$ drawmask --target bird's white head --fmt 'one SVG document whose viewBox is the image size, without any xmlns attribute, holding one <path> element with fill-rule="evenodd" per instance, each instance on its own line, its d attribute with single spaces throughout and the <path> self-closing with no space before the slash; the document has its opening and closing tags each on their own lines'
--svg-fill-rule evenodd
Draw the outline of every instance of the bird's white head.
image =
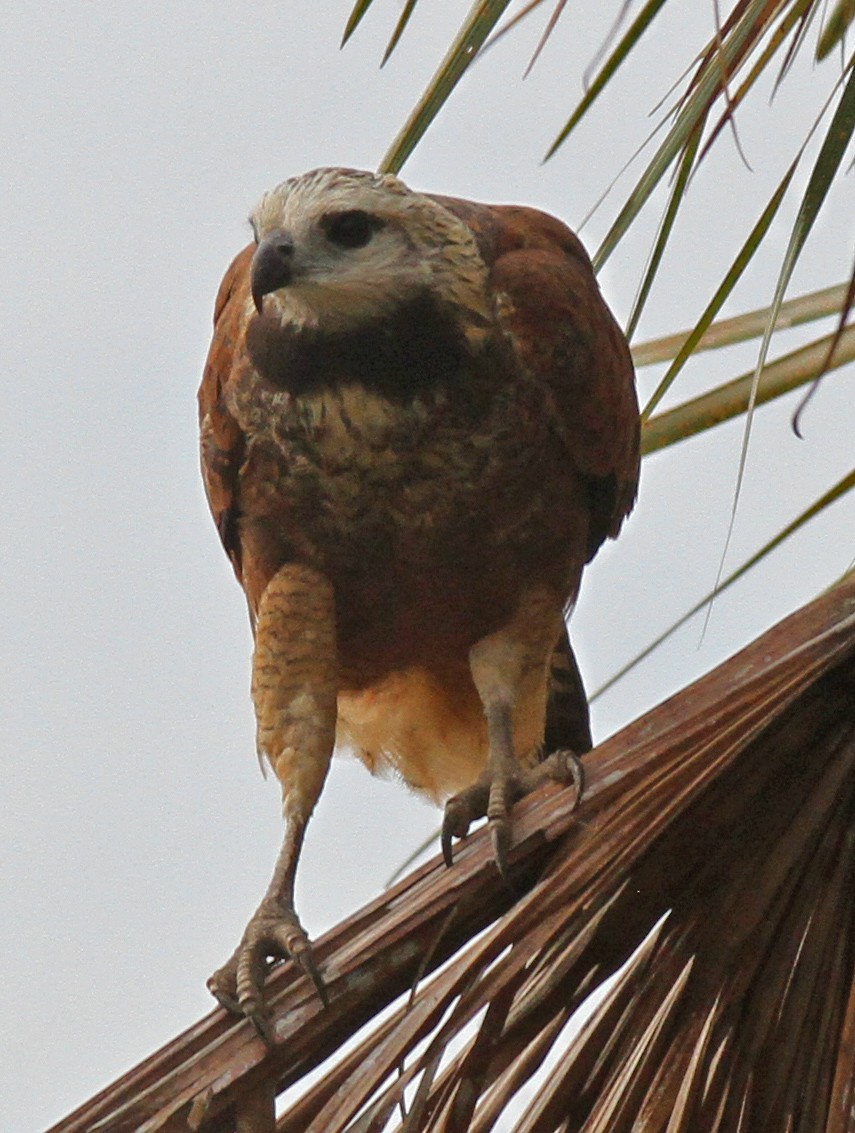
<svg viewBox="0 0 855 1133">
<path fill-rule="evenodd" d="M 486 318 L 486 269 L 470 228 L 435 199 L 412 191 L 395 176 L 340 168 L 323 168 L 289 179 L 265 194 L 249 218 L 258 246 L 252 265 L 252 292 L 257 310 L 277 314 L 283 323 L 335 331 L 353 328 L 367 320 L 379 318 L 410 298 L 428 290 L 475 320 Z"/>
</svg>

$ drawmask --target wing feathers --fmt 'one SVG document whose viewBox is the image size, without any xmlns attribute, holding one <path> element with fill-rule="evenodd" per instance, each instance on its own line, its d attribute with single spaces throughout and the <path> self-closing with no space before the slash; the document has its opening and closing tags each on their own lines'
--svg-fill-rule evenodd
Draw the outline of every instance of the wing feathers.
<svg viewBox="0 0 855 1133">
<path fill-rule="evenodd" d="M 206 495 L 221 539 L 235 570 L 238 580 L 242 581 L 241 549 L 238 527 L 239 512 L 237 494 L 238 473 L 244 458 L 245 438 L 237 423 L 227 410 L 223 395 L 242 345 L 243 323 L 249 290 L 249 267 L 254 249 L 251 244 L 237 256 L 228 269 L 217 294 L 214 315 L 214 335 L 198 395 L 201 438 L 201 464 Z"/>
<path fill-rule="evenodd" d="M 590 482 L 592 514 L 589 559 L 606 536 L 616 536 L 636 497 L 640 461 L 638 408 L 631 357 L 624 336 L 601 295 L 589 257 L 575 234 L 558 219 L 533 208 L 506 205 L 492 206 L 443 197 L 436 199 L 471 227 L 490 272 L 490 282 L 501 328 L 510 338 L 524 373 L 540 386 L 566 442 L 567 453 Z"/>
</svg>

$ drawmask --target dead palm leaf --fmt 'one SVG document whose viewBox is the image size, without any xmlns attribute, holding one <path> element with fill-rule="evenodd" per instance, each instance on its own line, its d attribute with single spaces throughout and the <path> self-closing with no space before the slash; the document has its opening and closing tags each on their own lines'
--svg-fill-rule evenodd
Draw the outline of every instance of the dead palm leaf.
<svg viewBox="0 0 855 1133">
<path fill-rule="evenodd" d="M 249 1026 L 218 1010 L 53 1129 L 50 1133 L 122 1133 L 133 1130 L 273 1131 L 273 1094 L 298 1081 L 428 969 L 435 972 L 279 1118 L 279 1133 L 457 1130 L 587 1131 L 761 1130 L 765 1133 L 842 1133 L 853 1128 L 851 1102 L 855 1082 L 855 680 L 855 575 L 850 577 L 703 678 L 628 727 L 586 757 L 590 787 L 575 814 L 570 791 L 547 788 L 517 808 L 512 856 L 516 903 L 496 878 L 488 838 L 478 832 L 468 840 L 450 872 L 436 858 L 320 941 L 318 947 L 332 1001 L 326 1010 L 289 964 L 270 977 L 276 1046 L 268 1052 Z M 583 1022 L 575 1014 L 598 988 L 606 992 Z M 413 1093 L 412 1107 L 401 1123 L 396 1106 Z"/>
</svg>

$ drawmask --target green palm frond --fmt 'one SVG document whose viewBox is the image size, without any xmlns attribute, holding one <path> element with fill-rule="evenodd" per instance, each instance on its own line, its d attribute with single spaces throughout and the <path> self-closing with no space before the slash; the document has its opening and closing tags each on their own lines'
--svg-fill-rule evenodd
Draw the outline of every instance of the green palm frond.
<svg viewBox="0 0 855 1133">
<path fill-rule="evenodd" d="M 477 0 L 428 87 L 409 117 L 405 125 L 381 161 L 380 166 L 381 171 L 398 173 L 427 129 L 477 55 L 509 4 L 511 0 Z M 390 54 L 388 49 L 383 61 Z"/>
<path fill-rule="evenodd" d="M 837 46 L 842 43 L 847 30 L 855 19 L 855 0 L 838 0 L 827 20 L 818 44 L 816 55 L 817 60 L 823 60 Z"/>
<path fill-rule="evenodd" d="M 837 326 L 823 363 L 810 388 L 803 398 L 793 417 L 792 424 L 794 432 L 801 437 L 800 418 L 808 403 L 818 388 L 833 359 L 837 354 L 838 345 L 845 334 L 847 320 L 851 311 L 855 305 L 855 264 L 840 307 Z"/>
<path fill-rule="evenodd" d="M 374 0 L 357 0 L 351 12 L 345 27 L 341 43 L 343 47 L 353 34 L 367 12 L 373 1 Z"/>
<path fill-rule="evenodd" d="M 631 341 L 652 287 L 668 242 L 694 166 L 695 159 L 703 131 L 704 122 L 700 122 L 680 158 L 677 175 L 674 181 L 668 203 L 662 217 L 654 246 L 652 250 L 630 314 L 626 330 L 627 338 Z"/>
<path fill-rule="evenodd" d="M 810 521 L 847 494 L 855 489 L 855 470 L 854 468 L 818 498 L 780 531 L 693 605 L 599 687 L 590 694 L 589 699 L 592 703 L 642 662 L 648 658 L 675 633 L 709 605 L 712 601 L 729 588 Z"/>
<path fill-rule="evenodd" d="M 816 73 L 828 83 L 824 107 L 805 137 L 790 137 L 792 157 L 774 194 L 768 199 L 691 332 L 668 338 L 676 344 L 667 370 L 645 408 L 645 449 L 650 452 L 694 435 L 742 412 L 747 416 L 734 500 L 738 499 L 755 406 L 806 383 L 814 382 L 825 369 L 836 369 L 853 360 L 853 330 L 846 327 L 855 281 L 846 298 L 839 289 L 823 289 L 839 319 L 836 334 L 811 341 L 766 365 L 774 329 L 790 324 L 782 314 L 812 301 L 805 297 L 786 304 L 786 290 L 820 211 L 840 179 L 843 158 L 855 132 L 855 55 L 850 54 L 836 69 L 826 63 Z M 854 18 L 852 0 L 841 0 L 827 13 L 824 0 L 734 0 L 709 39 L 690 59 L 677 83 L 665 93 L 656 111 L 658 118 L 635 158 L 655 141 L 655 148 L 614 216 L 593 259 L 599 269 L 635 224 L 666 177 L 674 178 L 628 323 L 631 336 L 653 291 L 693 176 L 766 75 L 773 75 L 775 91 L 786 79 L 799 53 L 812 49 L 818 61 L 845 44 L 845 33 Z M 751 335 L 761 338 L 755 369 L 656 417 L 650 416 L 695 352 L 712 347 L 711 332 L 728 335 L 734 320 L 713 323 L 767 240 L 816 134 L 822 138 L 790 232 L 769 307 L 753 315 Z M 399 170 L 463 74 L 499 36 L 509 36 L 546 4 L 546 0 L 531 0 L 496 30 L 508 3 L 474 2 L 452 47 L 384 160 L 383 168 Z M 618 16 L 591 81 L 548 150 L 549 157 L 567 141 L 597 101 L 605 99 L 617 72 L 628 68 L 641 41 L 663 15 L 668 0 L 627 1 L 618 6 Z M 560 14 L 572 19 L 562 0 L 553 1 L 535 56 L 556 28 Z M 358 0 L 348 27 L 354 26 L 371 0 Z M 393 38 L 396 44 L 411 9 L 408 3 Z M 644 365 L 648 344 L 634 350 L 637 365 Z M 743 337 L 748 317 L 740 317 Z"/>
<path fill-rule="evenodd" d="M 387 62 L 401 38 L 406 27 L 415 9 L 417 0 L 407 0 L 404 4 L 398 21 L 387 46 L 381 61 L 381 67 Z"/>
<path fill-rule="evenodd" d="M 839 168 L 842 158 L 855 130 L 855 57 L 854 55 L 835 89 L 846 79 L 841 96 L 815 163 L 796 218 L 782 264 L 770 310 L 769 320 L 763 338 L 746 408 L 746 425 L 739 459 L 734 498 L 734 516 L 746 466 L 753 413 L 777 316 L 794 269 L 813 225 Z M 818 362 L 814 378 L 820 371 L 822 363 Z M 829 342 L 827 350 L 833 349 L 833 344 Z"/>
<path fill-rule="evenodd" d="M 552 144 L 547 156 L 551 156 L 569 136 L 591 107 L 632 51 L 664 5 L 667 0 L 648 0 L 623 37 L 611 53 L 587 89 L 584 96 Z"/>
<path fill-rule="evenodd" d="M 646 423 L 642 440 L 642 452 L 648 454 L 696 435 L 746 412 L 749 406 L 763 404 L 814 380 L 822 372 L 833 370 L 855 360 L 855 325 L 840 333 L 836 331 L 792 351 L 764 367 L 758 382 L 754 369 L 653 418 Z"/>
<path fill-rule="evenodd" d="M 703 47 L 684 76 L 682 92 L 673 94 L 670 107 L 663 100 L 660 128 L 668 127 L 661 142 L 612 222 L 593 259 L 601 267 L 638 218 L 663 178 L 676 166 L 678 174 L 629 326 L 633 329 L 652 286 L 691 176 L 759 81 L 778 59 L 782 62 L 777 84 L 783 81 L 794 58 L 807 41 L 807 32 L 822 11 L 823 0 L 737 0 L 715 36 Z M 398 172 L 467 69 L 476 61 L 508 6 L 508 0 L 476 0 L 441 65 L 380 165 L 384 169 Z M 853 58 L 848 60 L 830 89 L 829 102 L 840 92 L 840 100 L 811 180 L 811 187 L 791 233 L 791 246 L 779 282 L 785 284 L 815 217 L 836 177 L 840 158 L 852 134 L 849 109 Z M 667 0 L 646 0 L 598 71 L 548 151 L 549 157 L 566 141 L 633 52 L 665 7 Z M 816 54 L 821 60 L 840 42 L 852 18 L 852 0 L 840 0 L 822 30 Z M 532 0 L 497 34 L 507 34 L 539 9 L 545 0 Z M 408 0 L 383 59 L 399 40 L 415 2 Z M 345 32 L 351 35 L 371 0 L 357 0 Z M 565 5 L 558 0 L 543 36 L 551 36 Z M 798 164 L 808 138 L 795 144 L 793 164 Z M 716 106 L 721 107 L 708 133 L 706 127 Z M 764 240 L 760 237 L 749 253 L 755 253 Z M 620 14 L 625 17 L 631 5 L 625 3 Z M 732 94 L 730 86 L 740 80 Z"/>
<path fill-rule="evenodd" d="M 646 420 L 668 390 L 684 365 L 722 307 L 745 270 L 769 228 L 780 206 L 796 168 L 795 162 L 788 170 L 715 293 L 692 332 L 688 335 L 669 368 L 643 410 L 642 419 Z"/>
</svg>

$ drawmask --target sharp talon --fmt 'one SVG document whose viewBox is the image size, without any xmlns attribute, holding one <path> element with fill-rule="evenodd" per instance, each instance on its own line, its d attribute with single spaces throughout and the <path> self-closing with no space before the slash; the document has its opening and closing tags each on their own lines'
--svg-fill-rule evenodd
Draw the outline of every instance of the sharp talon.
<svg viewBox="0 0 855 1133">
<path fill-rule="evenodd" d="M 496 865 L 500 874 L 507 884 L 509 880 L 507 866 L 507 854 L 510 847 L 510 824 L 506 816 L 499 816 L 490 819 L 490 832 Z"/>
<path fill-rule="evenodd" d="M 270 1026 L 270 1022 L 266 1014 L 263 1011 L 257 1010 L 247 1014 L 255 1029 L 258 1035 L 269 1048 L 275 1046 L 275 1036 Z"/>
<path fill-rule="evenodd" d="M 487 808 L 487 815 L 496 864 L 500 874 L 508 882 L 507 863 L 507 854 L 510 847 L 511 835 L 509 815 L 510 803 L 513 792 L 513 785 L 509 779 L 503 776 L 492 779 L 490 786 Z"/>
<path fill-rule="evenodd" d="M 472 818 L 472 809 L 468 794 L 475 788 L 471 788 L 451 798 L 446 802 L 441 832 L 441 849 L 446 866 L 450 868 L 453 864 L 453 838 L 462 838 L 467 835 Z"/>
<path fill-rule="evenodd" d="M 455 815 L 447 809 L 444 818 L 441 831 L 441 848 L 445 864 L 449 869 L 453 864 L 453 839 L 464 837 L 468 831 L 468 822 L 462 823 L 454 821 Z"/>
<path fill-rule="evenodd" d="M 585 774 L 584 767 L 580 759 L 573 753 L 569 753 L 570 757 L 570 772 L 576 792 L 576 797 L 574 803 L 574 809 L 579 806 L 584 795 L 585 787 Z"/>
<path fill-rule="evenodd" d="M 551 778 L 566 785 L 572 781 L 576 794 L 574 809 L 580 804 L 585 790 L 585 769 L 580 759 L 571 749 L 560 749 L 551 755 L 542 766 L 546 767 L 551 766 Z"/>
<path fill-rule="evenodd" d="M 329 1008 L 329 998 L 325 984 L 310 949 L 297 953 L 295 958 L 305 974 L 311 981 L 324 1007 Z"/>
<path fill-rule="evenodd" d="M 221 988 L 218 983 L 218 979 L 221 975 L 222 969 L 220 969 L 209 978 L 206 985 L 210 992 L 216 999 L 223 1008 L 231 1013 L 240 1014 L 241 1010 L 237 999 Z"/>
<path fill-rule="evenodd" d="M 444 822 L 441 833 L 441 848 L 444 861 L 447 868 L 451 868 L 453 864 L 453 852 L 452 833 Z"/>
</svg>

